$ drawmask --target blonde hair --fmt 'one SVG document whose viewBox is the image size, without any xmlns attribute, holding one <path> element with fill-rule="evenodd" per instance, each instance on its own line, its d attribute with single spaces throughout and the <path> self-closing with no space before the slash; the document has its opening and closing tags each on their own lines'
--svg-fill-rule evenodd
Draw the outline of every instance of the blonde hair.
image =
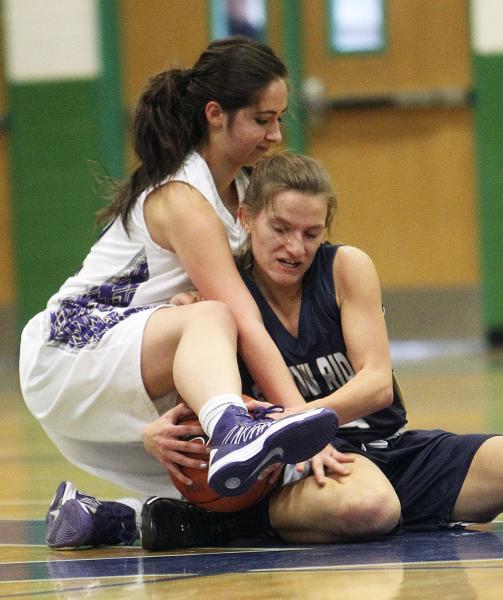
<svg viewBox="0 0 503 600">
<path fill-rule="evenodd" d="M 327 214 L 325 222 L 325 228 L 327 232 L 332 225 L 337 207 L 337 200 L 329 176 L 319 161 L 307 156 L 284 151 L 262 157 L 254 166 L 242 205 L 247 209 L 252 216 L 256 216 L 264 209 L 272 205 L 277 194 L 283 191 L 296 191 L 308 195 L 317 196 L 321 195 L 327 200 Z M 238 264 L 245 269 L 250 268 L 253 263 L 253 257 L 249 237 L 242 249 L 238 258 Z"/>
</svg>

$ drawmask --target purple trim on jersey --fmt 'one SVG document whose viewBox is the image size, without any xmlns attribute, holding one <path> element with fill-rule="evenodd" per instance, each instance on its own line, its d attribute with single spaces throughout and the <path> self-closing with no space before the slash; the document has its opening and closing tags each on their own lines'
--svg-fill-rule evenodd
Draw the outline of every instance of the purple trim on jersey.
<svg viewBox="0 0 503 600">
<path fill-rule="evenodd" d="M 144 305 L 118 311 L 115 308 L 124 308 L 129 306 L 140 284 L 148 280 L 149 276 L 149 268 L 143 249 L 123 271 L 102 284 L 90 288 L 87 293 L 77 297 L 64 299 L 57 310 L 50 313 L 50 329 L 49 342 L 73 348 L 94 347 L 111 328 L 131 315 L 152 307 L 153 305 Z"/>
</svg>

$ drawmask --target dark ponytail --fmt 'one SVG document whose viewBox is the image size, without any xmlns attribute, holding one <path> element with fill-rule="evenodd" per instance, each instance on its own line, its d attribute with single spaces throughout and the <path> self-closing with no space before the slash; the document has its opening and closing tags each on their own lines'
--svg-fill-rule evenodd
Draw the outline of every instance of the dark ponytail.
<svg viewBox="0 0 503 600">
<path fill-rule="evenodd" d="M 134 150 L 142 164 L 147 180 L 155 185 L 160 183 L 166 175 L 176 171 L 186 155 L 190 152 L 194 145 L 194 137 L 192 129 L 193 119 L 191 112 L 191 104 L 185 99 L 190 74 L 189 70 L 174 69 L 159 74 L 152 78 L 148 86 L 139 101 L 134 120 Z"/>
<path fill-rule="evenodd" d="M 130 211 L 137 198 L 146 188 L 159 186 L 164 179 L 178 170 L 189 153 L 206 138 L 207 130 L 205 107 L 212 99 L 231 115 L 241 108 L 254 104 L 262 91 L 271 81 L 287 77 L 286 67 L 267 45 L 245 37 L 234 37 L 212 42 L 202 54 L 192 69 L 175 68 L 157 75 L 150 79 L 139 100 L 135 114 L 133 127 L 134 149 L 140 163 L 131 176 L 119 189 L 115 199 L 96 216 L 99 223 L 120 216 L 126 229 Z"/>
</svg>

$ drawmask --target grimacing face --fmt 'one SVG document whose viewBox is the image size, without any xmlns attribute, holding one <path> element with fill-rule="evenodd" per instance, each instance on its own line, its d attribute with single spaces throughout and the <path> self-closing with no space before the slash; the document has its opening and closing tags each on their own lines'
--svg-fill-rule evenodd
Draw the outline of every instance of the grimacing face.
<svg viewBox="0 0 503 600">
<path fill-rule="evenodd" d="M 242 212 L 242 220 L 251 237 L 251 243 L 254 259 L 254 268 L 255 276 L 275 285 L 286 286 L 300 283 L 304 275 L 311 265 L 315 255 L 323 240 L 328 209 L 326 197 L 322 194 L 316 195 L 290 190 L 277 192 L 273 199 L 254 217 L 244 208 Z"/>
</svg>

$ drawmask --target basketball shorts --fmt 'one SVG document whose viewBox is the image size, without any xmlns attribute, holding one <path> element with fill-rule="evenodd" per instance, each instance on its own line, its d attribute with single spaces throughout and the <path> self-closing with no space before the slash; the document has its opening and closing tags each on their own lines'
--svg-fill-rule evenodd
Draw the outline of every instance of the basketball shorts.
<svg viewBox="0 0 503 600">
<path fill-rule="evenodd" d="M 151 400 L 143 384 L 141 373 L 141 347 L 146 321 L 157 308 L 150 308 L 127 317 L 109 330 L 95 347 L 71 351 L 64 347 L 46 344 L 45 314 L 41 313 L 30 321 L 23 332 L 20 363 L 20 377 L 24 398 L 28 407 L 65 458 L 79 467 L 97 476 L 144 495 L 179 496 L 162 464 L 145 450 L 142 440 L 143 428 L 176 404 L 177 396 L 175 391 L 156 401 Z"/>
<path fill-rule="evenodd" d="M 487 434 L 456 434 L 440 430 L 411 430 L 403 433 L 394 439 L 383 440 L 362 444 L 359 448 L 343 439 L 338 439 L 335 445 L 338 450 L 345 453 L 351 452 L 363 455 L 377 465 L 394 487 L 401 504 L 404 528 L 423 530 L 435 529 L 452 526 L 451 514 L 475 453 L 486 440 L 494 436 Z"/>
</svg>

